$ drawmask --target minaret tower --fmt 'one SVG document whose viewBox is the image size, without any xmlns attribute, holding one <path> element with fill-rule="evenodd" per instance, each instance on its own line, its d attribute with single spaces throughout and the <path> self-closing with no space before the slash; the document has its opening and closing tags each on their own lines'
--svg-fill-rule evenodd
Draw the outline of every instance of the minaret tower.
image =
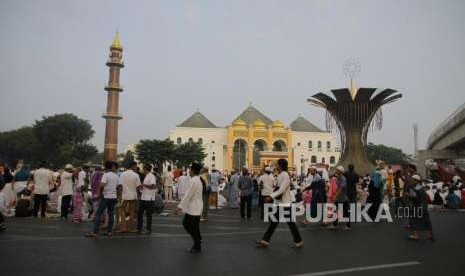
<svg viewBox="0 0 465 276">
<path fill-rule="evenodd" d="M 110 47 L 110 53 L 109 58 L 106 64 L 109 68 L 109 78 L 108 83 L 105 87 L 107 94 L 107 104 L 106 113 L 104 113 L 102 117 L 106 120 L 105 136 L 104 153 L 104 161 L 117 161 L 118 135 L 118 121 L 123 118 L 119 112 L 119 93 L 123 91 L 122 87 L 120 85 L 120 69 L 124 67 L 122 56 L 123 49 L 119 37 L 119 32 L 116 32 L 116 34 L 112 44 Z"/>
</svg>

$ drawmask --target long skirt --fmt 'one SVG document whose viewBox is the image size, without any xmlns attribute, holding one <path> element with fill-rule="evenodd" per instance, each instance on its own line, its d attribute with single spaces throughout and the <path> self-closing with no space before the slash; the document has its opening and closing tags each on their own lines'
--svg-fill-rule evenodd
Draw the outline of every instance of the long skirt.
<svg viewBox="0 0 465 276">
<path fill-rule="evenodd" d="M 82 193 L 79 191 L 77 191 L 73 193 L 72 203 L 73 205 L 73 221 L 81 221 L 82 219 L 82 215 L 83 199 L 84 201 Z"/>
</svg>

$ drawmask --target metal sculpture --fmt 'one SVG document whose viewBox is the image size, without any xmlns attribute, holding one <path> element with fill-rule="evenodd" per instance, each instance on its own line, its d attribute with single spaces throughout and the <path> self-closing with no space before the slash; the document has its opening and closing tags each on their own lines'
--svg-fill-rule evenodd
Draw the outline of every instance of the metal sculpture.
<svg viewBox="0 0 465 276">
<path fill-rule="evenodd" d="M 367 146 L 367 137 L 369 130 L 374 128 L 381 129 L 383 119 L 381 107 L 399 99 L 403 96 L 395 90 L 389 89 L 363 88 L 356 88 L 352 85 L 352 92 L 347 88 L 332 90 L 334 98 L 323 93 L 317 93 L 307 100 L 310 104 L 326 109 L 326 125 L 327 131 L 332 131 L 336 125 L 340 133 L 341 143 L 341 149 L 342 153 L 337 166 L 341 165 L 347 168 L 347 164 L 353 164 L 358 172 L 364 174 L 369 173 L 374 169 L 374 165 L 368 159 L 366 150 Z"/>
</svg>

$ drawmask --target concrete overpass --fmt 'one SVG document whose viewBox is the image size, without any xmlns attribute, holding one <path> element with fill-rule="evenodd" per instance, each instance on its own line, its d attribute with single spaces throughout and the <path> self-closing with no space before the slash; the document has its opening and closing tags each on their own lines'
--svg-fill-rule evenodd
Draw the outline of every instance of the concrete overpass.
<svg viewBox="0 0 465 276">
<path fill-rule="evenodd" d="M 465 159 L 465 102 L 432 132 L 428 140 L 426 150 L 419 150 L 417 153 L 417 158 L 418 170 L 422 175 L 426 175 L 426 170 L 425 161 L 429 159 L 443 160 L 452 159 Z"/>
</svg>

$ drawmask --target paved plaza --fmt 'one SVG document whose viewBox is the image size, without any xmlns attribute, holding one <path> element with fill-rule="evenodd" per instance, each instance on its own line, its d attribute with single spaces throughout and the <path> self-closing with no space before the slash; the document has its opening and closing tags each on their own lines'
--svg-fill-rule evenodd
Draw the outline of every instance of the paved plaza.
<svg viewBox="0 0 465 276">
<path fill-rule="evenodd" d="M 89 222 L 78 224 L 51 219 L 14 218 L 8 220 L 8 230 L 0 234 L 1 267 L 3 272 L 12 272 L 8 275 L 158 275 L 334 275 L 338 274 L 351 275 L 433 275 L 439 275 L 445 271 L 452 275 L 462 275 L 465 254 L 465 212 L 431 212 L 437 242 L 424 240 L 417 242 L 407 241 L 406 232 L 401 223 L 355 224 L 351 232 L 329 231 L 316 225 L 300 228 L 305 244 L 304 248 L 298 249 L 288 248 L 292 241 L 287 225 L 280 225 L 272 240 L 272 246 L 267 249 L 256 248 L 253 244 L 254 239 L 261 237 L 266 228 L 266 224 L 257 220 L 249 222 L 241 222 L 237 210 L 226 210 L 210 211 L 210 220 L 201 224 L 203 239 L 203 252 L 199 254 L 184 253 L 185 249 L 191 246 L 191 239 L 181 227 L 182 216 L 174 216 L 171 209 L 168 216 L 155 216 L 153 227 L 154 231 L 151 236 L 128 235 L 90 239 L 83 237 L 83 233 L 92 228 Z"/>
</svg>

